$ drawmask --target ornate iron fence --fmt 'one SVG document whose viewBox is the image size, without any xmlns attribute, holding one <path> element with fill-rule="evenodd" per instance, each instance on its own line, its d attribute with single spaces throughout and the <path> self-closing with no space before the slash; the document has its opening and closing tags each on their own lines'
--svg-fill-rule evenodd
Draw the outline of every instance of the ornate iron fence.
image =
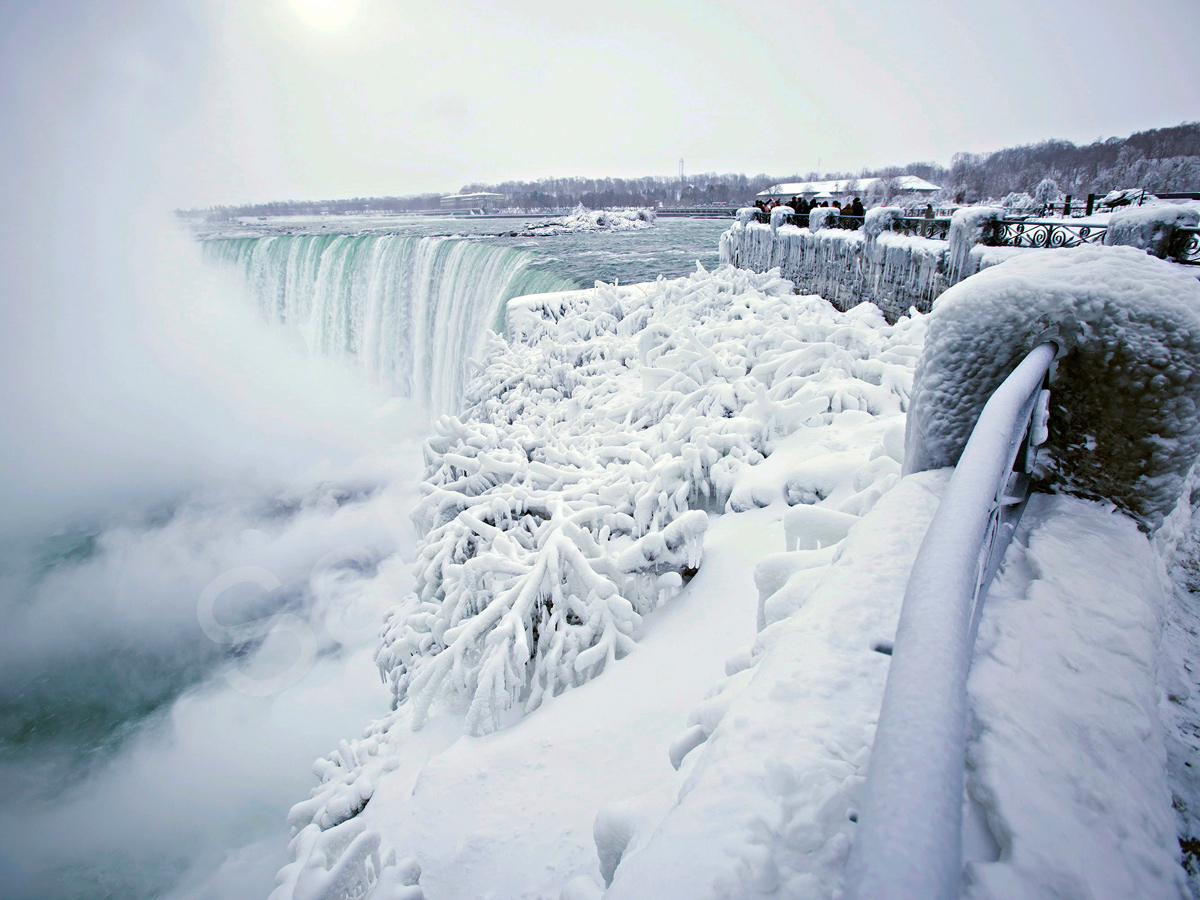
<svg viewBox="0 0 1200 900">
<path fill-rule="evenodd" d="M 1179 248 L 1173 258 L 1178 262 L 1183 264 L 1200 266 L 1200 228 L 1192 227 L 1183 227 L 1178 229 L 1179 241 Z"/>
<path fill-rule="evenodd" d="M 1088 244 L 1103 244 L 1107 228 L 1103 225 L 1085 225 L 1064 221 L 1029 219 L 1021 220 L 1005 219 L 996 223 L 990 235 L 985 236 L 985 243 L 995 246 L 1007 246 L 1033 248 L 1048 248 L 1073 247 Z"/>
<path fill-rule="evenodd" d="M 944 240 L 948 238 L 951 220 L 949 217 L 943 217 L 927 218 L 923 216 L 907 216 L 893 220 L 892 230 L 899 233 L 939 240 Z"/>
</svg>

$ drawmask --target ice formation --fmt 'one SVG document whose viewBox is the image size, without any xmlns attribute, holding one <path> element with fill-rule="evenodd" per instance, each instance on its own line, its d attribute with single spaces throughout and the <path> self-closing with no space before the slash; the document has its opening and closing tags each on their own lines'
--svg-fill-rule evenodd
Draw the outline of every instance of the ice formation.
<svg viewBox="0 0 1200 900">
<path fill-rule="evenodd" d="M 872 306 L 841 314 L 817 297 L 797 297 L 779 276 L 723 268 L 676 280 L 521 298 L 510 303 L 509 344 L 497 339 L 482 360 L 462 417 L 442 419 L 439 436 L 429 442 L 425 498 L 415 514 L 425 536 L 416 570 L 417 595 L 395 608 L 377 658 L 403 699 L 394 714 L 317 766 L 323 784 L 292 813 L 294 861 L 284 875 L 294 885 L 303 871 L 333 871 L 344 847 L 360 847 L 359 879 L 390 878 L 389 853 L 365 850 L 367 838 L 338 836 L 364 825 L 373 834 L 407 805 L 405 779 L 415 776 L 409 756 L 445 746 L 446 729 L 485 731 L 511 723 L 524 710 L 593 675 L 631 647 L 640 614 L 676 592 L 702 561 L 698 550 L 712 511 L 753 514 L 764 506 L 792 507 L 787 525 L 791 541 L 827 564 L 848 529 L 898 480 L 902 418 L 923 330 L 921 319 L 890 327 Z M 666 743 L 647 747 L 642 724 L 626 749 L 572 763 L 627 784 L 627 753 L 650 753 L 665 764 Z M 690 686 L 661 677 L 620 702 L 622 722 L 637 705 Z M 530 734 L 563 704 L 552 704 L 504 736 Z M 793 584 L 790 601 L 760 611 L 765 623 L 779 621 L 799 602 Z M 730 596 L 739 619 L 754 625 L 753 586 L 749 597 Z M 602 833 L 616 865 L 620 819 Z M 444 865 L 420 859 L 435 880 L 449 878 Z M 411 729 L 428 712 L 428 725 L 416 736 Z M 561 840 L 557 818 L 546 826 Z M 638 654 L 613 669 L 637 665 Z M 788 560 L 780 577 L 798 569 Z M 521 875 L 538 878 L 539 864 Z"/>
<path fill-rule="evenodd" d="M 862 302 L 874 302 L 892 322 L 907 314 L 912 307 L 926 311 L 934 298 L 947 286 L 946 266 L 947 244 L 943 241 L 897 233 L 889 230 L 899 211 L 896 207 L 868 211 L 863 230 L 853 230 L 821 227 L 814 231 L 811 212 L 809 228 L 777 223 L 773 229 L 754 222 L 753 216 L 732 226 L 721 238 L 721 261 L 762 271 L 778 266 L 782 275 L 797 284 L 801 291 L 819 294 L 844 311 Z"/>
<path fill-rule="evenodd" d="M 810 211 L 809 216 L 809 223 L 808 227 L 810 231 L 817 232 L 825 228 L 830 227 L 827 223 L 829 219 L 841 215 L 838 209 L 822 207 Z"/>
<path fill-rule="evenodd" d="M 906 214 L 901 207 L 877 207 L 866 211 L 863 224 L 863 231 L 869 240 L 877 238 L 884 232 L 891 230 L 895 221 Z"/>
<path fill-rule="evenodd" d="M 986 243 L 988 233 L 1004 215 L 1004 210 L 998 207 L 967 207 L 956 210 L 953 214 L 948 235 L 948 249 L 947 272 L 951 283 L 956 282 L 973 274 L 979 268 L 978 261 L 972 259 L 972 250 L 981 243 Z"/>
<path fill-rule="evenodd" d="M 588 210 L 581 203 L 567 216 L 528 226 L 520 234 L 536 235 L 606 231 L 629 231 L 649 228 L 655 224 L 656 216 L 653 210 L 645 208 L 629 208 L 621 210 Z"/>
<path fill-rule="evenodd" d="M 1068 350 L 1057 366 L 1045 460 L 1047 486 L 1081 496 L 1109 500 L 1152 529 L 1178 502 L 1185 476 L 1200 451 L 1200 283 L 1136 249 L 1119 247 L 1088 248 L 1032 252 L 987 269 L 941 295 L 930 317 L 929 334 L 919 363 L 908 425 L 906 472 L 954 465 L 986 398 L 1026 353 L 1049 336 L 1056 336 Z"/>
<path fill-rule="evenodd" d="M 1195 205 L 1185 206 L 1166 203 L 1154 203 L 1146 206 L 1133 206 L 1120 209 L 1111 215 L 1105 237 L 1105 245 L 1126 245 L 1136 247 L 1161 258 L 1166 258 L 1176 254 L 1181 245 L 1187 246 L 1187 235 L 1177 235 L 1176 229 L 1182 227 L 1195 227 L 1200 221 L 1200 209 Z"/>
<path fill-rule="evenodd" d="M 1101 202 L 1104 206 L 1113 207 L 1120 207 L 1136 203 L 1140 205 L 1158 200 L 1158 198 L 1143 189 L 1134 189 L 1116 189 L 1111 191 L 1103 197 Z"/>
<path fill-rule="evenodd" d="M 443 418 L 427 447 L 426 495 L 412 514 L 424 538 L 417 568 L 417 608 L 402 607 L 389 619 L 377 658 L 398 702 L 413 701 L 417 726 L 437 699 L 467 711 L 467 729 L 478 734 L 499 728 L 505 711 L 519 704 L 527 712 L 562 690 L 580 684 L 631 649 L 639 618 L 673 593 L 699 564 L 706 510 L 754 502 L 730 494 L 736 473 L 762 459 L 768 441 L 832 410 L 873 409 L 883 402 L 859 388 L 814 377 L 834 361 L 855 369 L 855 346 L 817 345 L 776 360 L 781 339 L 758 334 L 766 305 L 790 295 L 790 284 L 775 276 L 725 271 L 657 285 L 653 293 L 641 286 L 520 298 L 510 305 L 511 345 L 497 340 L 482 363 L 486 372 L 470 384 L 462 418 Z M 809 299 L 770 310 L 778 318 L 814 316 Z M 887 395 L 902 396 L 905 380 L 876 365 Z"/>
<path fill-rule="evenodd" d="M 795 214 L 791 208 L 784 206 L 778 206 L 771 210 L 770 219 L 770 227 L 772 235 L 775 235 L 779 227 L 784 224 L 790 224 L 792 218 Z"/>
</svg>

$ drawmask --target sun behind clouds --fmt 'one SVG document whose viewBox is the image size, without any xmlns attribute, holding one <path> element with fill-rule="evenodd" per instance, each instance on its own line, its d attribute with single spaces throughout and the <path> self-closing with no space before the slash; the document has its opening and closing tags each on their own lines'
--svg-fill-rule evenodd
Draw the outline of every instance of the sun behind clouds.
<svg viewBox="0 0 1200 900">
<path fill-rule="evenodd" d="M 288 5 L 303 24 L 315 31 L 330 32 L 341 30 L 353 21 L 359 10 L 361 0 L 288 0 Z"/>
</svg>

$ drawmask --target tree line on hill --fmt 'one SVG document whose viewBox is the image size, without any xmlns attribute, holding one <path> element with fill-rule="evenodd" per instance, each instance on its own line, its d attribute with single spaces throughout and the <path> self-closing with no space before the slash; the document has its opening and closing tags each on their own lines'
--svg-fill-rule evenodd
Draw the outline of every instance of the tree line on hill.
<svg viewBox="0 0 1200 900">
<path fill-rule="evenodd" d="M 462 186 L 460 193 L 493 192 L 505 195 L 504 206 L 522 209 L 570 208 L 582 203 L 587 208 L 719 205 L 750 205 L 757 193 L 777 183 L 811 180 L 851 180 L 868 177 L 882 177 L 867 199 L 871 205 L 890 202 L 896 193 L 888 179 L 901 174 L 916 175 L 942 187 L 938 201 L 972 203 L 1023 193 L 1033 194 L 1048 178 L 1061 192 L 1080 198 L 1090 193 L 1102 195 L 1113 189 L 1141 188 L 1153 193 L 1200 192 L 1200 121 L 1136 133 L 1126 138 L 1113 137 L 1082 146 L 1058 139 L 981 154 L 955 153 L 949 167 L 927 162 L 857 172 L 811 173 L 782 176 L 706 173 L 687 177 L 650 176 L 638 178 L 551 178 L 490 184 L 478 182 Z M 440 194 L 319 201 L 288 201 L 236 206 L 217 206 L 189 212 L 219 219 L 246 216 L 394 213 L 439 209 Z"/>
</svg>

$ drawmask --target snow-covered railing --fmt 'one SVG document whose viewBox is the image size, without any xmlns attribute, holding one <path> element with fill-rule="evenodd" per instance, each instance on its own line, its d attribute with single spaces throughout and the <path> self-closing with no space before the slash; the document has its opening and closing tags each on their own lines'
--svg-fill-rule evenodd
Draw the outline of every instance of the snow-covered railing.
<svg viewBox="0 0 1200 900">
<path fill-rule="evenodd" d="M 856 900 L 953 900 L 958 897 L 962 866 L 961 840 L 966 732 L 966 681 L 982 602 L 1026 503 L 1036 447 L 1045 441 L 1049 392 L 1044 388 L 1058 347 L 1049 341 L 1034 348 L 991 396 L 977 421 L 914 563 L 905 595 L 866 784 L 858 835 L 848 864 L 847 897 Z"/>
</svg>

